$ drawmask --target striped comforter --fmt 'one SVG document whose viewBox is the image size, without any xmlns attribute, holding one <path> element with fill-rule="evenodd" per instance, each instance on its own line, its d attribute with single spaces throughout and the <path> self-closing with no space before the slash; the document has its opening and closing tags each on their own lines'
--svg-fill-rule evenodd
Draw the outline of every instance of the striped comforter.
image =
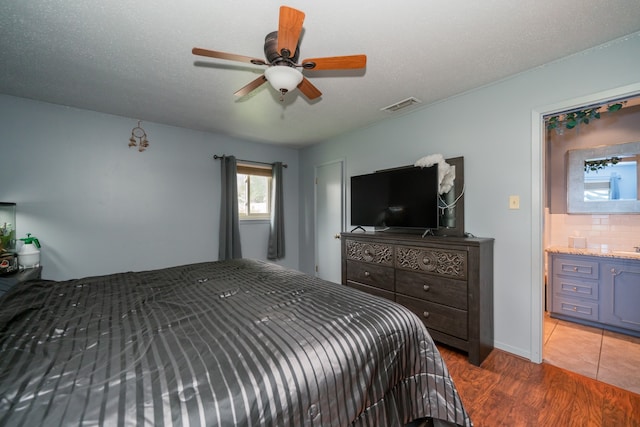
<svg viewBox="0 0 640 427">
<path fill-rule="evenodd" d="M 0 299 L 0 425 L 115 425 L 194 426 L 400 426 L 416 418 L 432 417 L 463 425 L 471 425 L 444 363 L 422 323 L 401 305 L 272 264 L 250 260 L 200 263 L 145 272 L 131 272 L 61 282 L 37 281 L 21 284 Z"/>
</svg>

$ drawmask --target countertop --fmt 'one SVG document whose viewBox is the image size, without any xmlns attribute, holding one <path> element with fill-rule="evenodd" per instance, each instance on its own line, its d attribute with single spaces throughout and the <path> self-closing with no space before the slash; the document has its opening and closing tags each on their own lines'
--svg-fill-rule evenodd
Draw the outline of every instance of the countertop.
<svg viewBox="0 0 640 427">
<path fill-rule="evenodd" d="M 558 253 L 576 255 L 582 255 L 602 257 L 608 258 L 640 260 L 640 252 L 626 251 L 620 251 L 608 250 L 606 251 L 588 248 L 582 249 L 559 246 L 555 246 L 544 249 L 548 253 Z"/>
</svg>

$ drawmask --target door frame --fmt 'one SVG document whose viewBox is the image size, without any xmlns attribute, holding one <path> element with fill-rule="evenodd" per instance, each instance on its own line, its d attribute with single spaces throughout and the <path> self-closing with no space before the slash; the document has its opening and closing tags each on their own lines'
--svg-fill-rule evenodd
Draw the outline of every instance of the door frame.
<svg viewBox="0 0 640 427">
<path fill-rule="evenodd" d="M 341 232 L 345 231 L 346 223 L 346 200 L 346 159 L 342 157 L 337 159 L 332 160 L 321 163 L 314 166 L 314 275 L 317 276 L 318 274 L 317 270 L 319 253 L 318 246 L 319 233 L 318 228 L 318 169 L 325 166 L 331 165 L 336 163 L 341 165 L 341 183 L 340 187 L 341 193 L 341 207 L 340 230 Z"/>
<path fill-rule="evenodd" d="M 531 281 L 531 345 L 530 360 L 535 363 L 542 363 L 544 307 L 544 256 L 543 238 L 544 228 L 545 166 L 546 144 L 544 121 L 544 116 L 555 114 L 571 109 L 616 99 L 640 94 L 640 82 L 579 97 L 540 107 L 532 110 L 532 154 L 531 158 L 532 184 L 531 216 L 532 220 L 531 233 L 531 250 L 532 258 Z"/>
</svg>

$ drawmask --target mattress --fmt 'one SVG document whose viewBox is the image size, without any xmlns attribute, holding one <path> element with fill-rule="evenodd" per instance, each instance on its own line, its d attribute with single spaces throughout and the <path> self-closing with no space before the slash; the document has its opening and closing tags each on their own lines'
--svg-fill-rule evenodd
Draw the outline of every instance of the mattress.
<svg viewBox="0 0 640 427">
<path fill-rule="evenodd" d="M 470 427 L 471 423 L 446 367 L 422 322 L 405 308 L 390 301 L 270 263 L 245 259 L 192 264 L 150 271 L 121 273 L 59 282 L 41 280 L 19 284 L 0 299 L 0 425 L 285 426 L 401 426 L 415 419 L 432 418 Z"/>
</svg>

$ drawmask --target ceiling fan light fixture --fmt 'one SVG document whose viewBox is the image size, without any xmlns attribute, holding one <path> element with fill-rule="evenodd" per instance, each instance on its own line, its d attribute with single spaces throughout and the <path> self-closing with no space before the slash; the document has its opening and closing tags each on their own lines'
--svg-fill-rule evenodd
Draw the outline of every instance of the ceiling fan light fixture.
<svg viewBox="0 0 640 427">
<path fill-rule="evenodd" d="M 264 76 L 275 89 L 284 94 L 293 90 L 298 86 L 303 79 L 303 76 L 301 72 L 295 68 L 284 65 L 278 65 L 267 68 L 264 73 Z"/>
<path fill-rule="evenodd" d="M 264 52 L 267 61 L 247 56 L 193 47 L 192 54 L 201 56 L 267 66 L 264 73 L 234 93 L 234 95 L 239 97 L 247 95 L 267 82 L 280 93 L 280 101 L 284 102 L 285 94 L 297 88 L 310 102 L 323 95 L 301 72 L 299 68 L 316 71 L 331 70 L 343 70 L 362 69 L 366 68 L 366 54 L 353 55 L 312 58 L 305 59 L 299 66 L 299 46 L 305 16 L 303 12 L 287 6 L 281 6 L 278 25 L 278 29 L 267 34 L 264 44 Z"/>
</svg>

